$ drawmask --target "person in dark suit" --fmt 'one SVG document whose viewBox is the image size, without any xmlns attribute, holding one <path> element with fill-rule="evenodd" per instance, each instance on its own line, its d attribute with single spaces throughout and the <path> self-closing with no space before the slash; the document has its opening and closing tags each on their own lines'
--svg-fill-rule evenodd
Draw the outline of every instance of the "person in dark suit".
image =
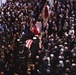
<svg viewBox="0 0 76 75">
<path fill-rule="evenodd" d="M 30 49 L 31 53 L 31 57 L 33 62 L 35 62 L 35 60 L 39 47 L 39 39 L 36 35 L 34 38 L 33 36 L 33 42 Z"/>
</svg>

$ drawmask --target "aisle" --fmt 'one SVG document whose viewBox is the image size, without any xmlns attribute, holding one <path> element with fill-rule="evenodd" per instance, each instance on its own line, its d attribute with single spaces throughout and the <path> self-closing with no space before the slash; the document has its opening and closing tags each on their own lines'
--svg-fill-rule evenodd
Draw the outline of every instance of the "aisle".
<svg viewBox="0 0 76 75">
<path fill-rule="evenodd" d="M 44 21 L 44 27 L 46 25 L 50 16 L 50 15 L 45 19 L 44 13 L 44 9 L 46 4 L 46 2 L 41 13 L 39 16 L 43 16 L 42 17 Z M 28 65 L 28 68 L 27 73 L 30 73 L 30 67 L 32 66 L 34 70 L 34 65 L 31 61 L 29 57 Z M 46 33 L 42 32 L 41 32 L 39 36 L 38 36 L 40 40 L 40 41 L 39 45 L 41 49 L 42 40 L 41 42 L 41 40 L 42 36 Z M 50 7 L 49 14 L 51 14 L 51 8 L 52 10 L 54 0 L 52 0 L 52 6 Z M 36 23 L 37 25 L 37 22 Z"/>
</svg>

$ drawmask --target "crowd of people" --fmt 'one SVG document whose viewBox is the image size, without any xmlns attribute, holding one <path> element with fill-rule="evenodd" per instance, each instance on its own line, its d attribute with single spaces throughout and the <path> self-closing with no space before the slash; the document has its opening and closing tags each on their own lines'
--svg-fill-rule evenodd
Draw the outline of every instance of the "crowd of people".
<svg viewBox="0 0 76 75">
<path fill-rule="evenodd" d="M 38 53 L 36 57 L 35 69 L 37 73 L 37 75 L 76 75 L 76 7 L 75 9 L 76 5 L 76 1 L 74 0 L 55 0 L 54 3 L 54 7 L 52 8 L 50 16 L 47 24 L 43 29 L 45 33 L 43 37 L 42 38 L 42 45 L 40 49 L 39 48 Z"/>
<path fill-rule="evenodd" d="M 45 27 L 43 22 L 44 22 L 42 17 L 38 17 L 40 12 L 41 12 L 43 7 L 45 3 L 50 7 L 49 2 L 45 0 L 17 0 L 13 1 L 11 0 L 4 4 L 3 5 L 0 9 L 0 75 L 12 75 L 16 74 L 21 75 L 58 75 L 56 74 L 63 75 L 76 75 L 76 7 L 76 1 L 74 0 L 54 0 L 54 4 L 51 10 L 51 13 L 47 23 Z M 36 27 L 35 23 L 37 21 L 41 22 L 42 25 L 40 26 L 41 28 L 41 33 L 40 33 L 37 35 L 34 34 L 30 29 L 31 26 Z M 27 67 L 28 61 L 28 56 L 30 52 L 31 54 L 31 58 L 30 56 L 31 61 L 34 65 L 34 69 L 31 65 L 29 74 L 27 74 L 28 65 Z M 33 41 L 30 50 L 25 46 L 25 41 L 28 39 L 32 39 Z M 44 34 L 41 39 L 42 40 L 39 39 L 40 35 L 43 31 Z M 40 48 L 39 43 L 41 41 L 41 46 Z"/>
<path fill-rule="evenodd" d="M 8 0 L 4 5 L 3 3 L 1 7 L 0 8 L 0 73 L 1 73 L 0 75 L 14 75 L 14 73 L 17 73 L 19 75 L 25 75 L 27 70 L 28 52 L 27 48 L 25 47 L 25 43 L 26 39 L 33 37 L 34 35 L 30 30 L 31 26 L 35 23 L 44 5 L 46 0 Z"/>
</svg>

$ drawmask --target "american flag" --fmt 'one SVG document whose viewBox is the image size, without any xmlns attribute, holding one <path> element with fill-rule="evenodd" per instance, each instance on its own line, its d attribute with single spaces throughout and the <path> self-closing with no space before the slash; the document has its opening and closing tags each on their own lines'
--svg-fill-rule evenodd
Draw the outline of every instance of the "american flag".
<svg viewBox="0 0 76 75">
<path fill-rule="evenodd" d="M 27 39 L 25 43 L 27 44 L 25 45 L 29 50 L 31 46 L 31 45 L 33 41 L 34 40 L 29 39 L 28 41 Z"/>
</svg>

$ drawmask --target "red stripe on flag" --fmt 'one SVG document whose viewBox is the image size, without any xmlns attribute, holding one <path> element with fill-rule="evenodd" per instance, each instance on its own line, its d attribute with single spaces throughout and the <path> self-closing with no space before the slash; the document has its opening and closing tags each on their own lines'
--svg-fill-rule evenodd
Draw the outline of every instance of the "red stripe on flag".
<svg viewBox="0 0 76 75">
<path fill-rule="evenodd" d="M 32 43 L 32 41 L 31 39 L 28 45 L 28 48 L 30 48 Z"/>
</svg>

